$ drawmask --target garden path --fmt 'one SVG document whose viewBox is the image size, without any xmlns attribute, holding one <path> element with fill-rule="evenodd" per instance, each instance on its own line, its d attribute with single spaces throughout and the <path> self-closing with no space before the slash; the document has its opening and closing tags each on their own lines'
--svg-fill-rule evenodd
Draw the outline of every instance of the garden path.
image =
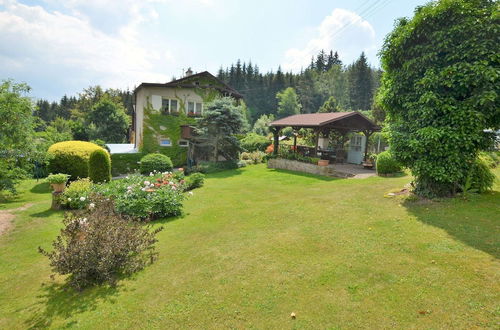
<svg viewBox="0 0 500 330">
<path fill-rule="evenodd" d="M 28 203 L 20 207 L 14 209 L 4 210 L 0 210 L 0 236 L 7 232 L 7 231 L 12 225 L 12 221 L 15 217 L 15 214 L 12 212 L 23 211 L 29 208 L 34 204 L 32 203 Z"/>
</svg>

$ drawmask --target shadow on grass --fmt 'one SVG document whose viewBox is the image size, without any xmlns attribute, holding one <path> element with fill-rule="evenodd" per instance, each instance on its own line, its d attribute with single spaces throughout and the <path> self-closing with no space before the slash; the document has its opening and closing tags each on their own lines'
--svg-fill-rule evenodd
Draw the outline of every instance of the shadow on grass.
<svg viewBox="0 0 500 330">
<path fill-rule="evenodd" d="M 41 287 L 42 293 L 37 297 L 38 301 L 30 307 L 32 314 L 25 322 L 26 327 L 30 329 L 37 329 L 50 327 L 55 318 L 61 318 L 68 322 L 60 328 L 68 328 L 73 326 L 76 322 L 70 319 L 74 316 L 81 313 L 94 310 L 99 303 L 103 301 L 116 302 L 113 298 L 118 292 L 118 287 L 102 286 L 87 289 L 81 292 L 77 291 L 66 284 L 52 283 Z"/>
<path fill-rule="evenodd" d="M 407 201 L 403 203 L 407 210 L 423 223 L 443 229 L 450 235 L 471 247 L 485 252 L 498 259 L 500 258 L 500 229 L 499 225 L 500 203 L 500 192 L 495 191 L 473 196 L 468 200 L 463 200 L 458 197 L 453 199 L 445 200 L 439 203 L 421 203 L 413 201 Z"/>
<path fill-rule="evenodd" d="M 55 214 L 61 213 L 61 215 L 64 211 L 63 210 L 59 210 L 47 209 L 47 210 L 31 214 L 30 216 L 32 217 L 39 218 L 46 218 L 51 216 Z"/>
<path fill-rule="evenodd" d="M 378 177 L 385 178 L 399 178 L 404 177 L 409 175 L 408 173 L 402 172 L 396 172 L 398 173 L 394 173 L 387 175 L 377 174 Z"/>
<path fill-rule="evenodd" d="M 46 182 L 40 182 L 31 188 L 30 191 L 31 193 L 42 194 L 46 194 L 51 192 L 49 184 Z"/>
<path fill-rule="evenodd" d="M 323 181 L 333 181 L 343 179 L 341 178 L 324 176 L 306 173 L 295 171 L 279 169 L 270 169 L 271 172 L 274 172 L 299 176 L 307 178 L 312 178 L 317 179 Z"/>
</svg>

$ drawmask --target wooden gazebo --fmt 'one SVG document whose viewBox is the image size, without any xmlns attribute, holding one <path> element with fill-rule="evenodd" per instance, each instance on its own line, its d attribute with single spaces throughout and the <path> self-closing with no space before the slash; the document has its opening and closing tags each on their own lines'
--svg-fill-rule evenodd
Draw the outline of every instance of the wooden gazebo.
<svg viewBox="0 0 500 330">
<path fill-rule="evenodd" d="M 294 115 L 271 122 L 269 125 L 274 136 L 274 153 L 277 154 L 279 147 L 279 138 L 280 130 L 286 127 L 291 127 L 296 131 L 302 128 L 311 129 L 314 131 L 316 138 L 316 144 L 314 150 L 315 155 L 318 155 L 318 143 L 320 135 L 324 137 L 329 137 L 331 131 L 336 131 L 342 136 L 341 140 L 343 144 L 348 133 L 353 132 L 358 132 L 363 133 L 366 137 L 364 159 L 366 161 L 368 149 L 368 139 L 373 132 L 380 130 L 380 127 L 360 112 L 353 111 L 353 112 L 316 113 Z M 294 135 L 294 150 L 297 150 L 296 135 Z"/>
</svg>

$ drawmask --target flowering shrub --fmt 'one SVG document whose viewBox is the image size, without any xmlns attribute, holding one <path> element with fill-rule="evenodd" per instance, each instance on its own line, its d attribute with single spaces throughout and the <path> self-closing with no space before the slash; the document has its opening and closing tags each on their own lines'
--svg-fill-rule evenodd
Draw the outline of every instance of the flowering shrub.
<svg viewBox="0 0 500 330">
<path fill-rule="evenodd" d="M 185 189 L 185 180 L 177 180 L 171 172 L 162 173 L 151 173 L 150 176 L 142 176 L 137 174 L 131 175 L 123 179 L 110 182 L 109 184 L 96 186 L 97 192 L 104 196 L 114 200 L 114 206 L 117 212 L 127 216 L 144 220 L 149 220 L 164 217 L 176 216 L 181 214 L 182 207 L 182 203 L 185 197 L 183 193 Z"/>
<path fill-rule="evenodd" d="M 259 151 L 256 151 L 252 152 L 245 152 L 241 153 L 240 158 L 243 161 L 248 165 L 253 164 L 257 164 L 262 162 L 266 154 L 263 152 Z"/>
<path fill-rule="evenodd" d="M 157 240 L 155 236 L 162 228 L 152 230 L 137 223 L 130 223 L 113 211 L 113 202 L 96 196 L 94 207 L 81 211 L 67 212 L 64 221 L 65 227 L 61 230 L 60 234 L 52 244 L 53 248 L 51 253 L 39 247 L 39 251 L 50 259 L 50 264 L 54 272 L 64 275 L 69 275 L 68 280 L 70 285 L 80 290 L 91 285 L 105 283 L 114 285 L 120 276 L 136 272 L 155 260 L 157 254 L 154 250 L 154 245 Z"/>
<path fill-rule="evenodd" d="M 82 179 L 71 182 L 69 186 L 65 190 L 62 195 L 61 200 L 61 204 L 66 207 L 72 209 L 81 209 L 86 207 L 90 203 L 89 196 L 91 192 L 92 188 L 92 183 L 89 178 Z"/>
</svg>

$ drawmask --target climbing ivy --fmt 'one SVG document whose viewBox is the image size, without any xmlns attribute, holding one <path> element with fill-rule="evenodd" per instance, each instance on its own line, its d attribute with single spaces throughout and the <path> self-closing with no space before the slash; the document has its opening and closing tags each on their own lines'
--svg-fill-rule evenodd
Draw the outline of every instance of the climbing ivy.
<svg viewBox="0 0 500 330">
<path fill-rule="evenodd" d="M 143 139 L 141 149 L 141 153 L 156 153 L 156 152 L 164 154 L 171 158 L 174 166 L 181 166 L 186 163 L 187 155 L 187 148 L 179 146 L 178 142 L 181 138 L 181 125 L 192 125 L 196 123 L 196 119 L 188 117 L 182 111 L 177 115 L 171 115 L 163 114 L 152 109 L 151 105 L 148 105 L 144 110 Z M 172 145 L 168 147 L 160 146 L 159 141 L 160 137 L 165 137 L 171 140 Z"/>
<path fill-rule="evenodd" d="M 485 129 L 500 129 L 500 44 L 497 39 L 500 34 L 499 2 L 487 0 L 441 0 L 418 8 L 412 20 L 400 19 L 392 33 L 387 36 L 381 53 L 381 60 L 384 71 L 380 93 L 380 100 L 386 112 L 392 153 L 398 161 L 410 168 L 415 178 L 417 194 L 432 197 L 454 194 L 470 173 L 479 151 L 489 147 L 493 140 L 492 134 L 485 133 Z"/>
</svg>

